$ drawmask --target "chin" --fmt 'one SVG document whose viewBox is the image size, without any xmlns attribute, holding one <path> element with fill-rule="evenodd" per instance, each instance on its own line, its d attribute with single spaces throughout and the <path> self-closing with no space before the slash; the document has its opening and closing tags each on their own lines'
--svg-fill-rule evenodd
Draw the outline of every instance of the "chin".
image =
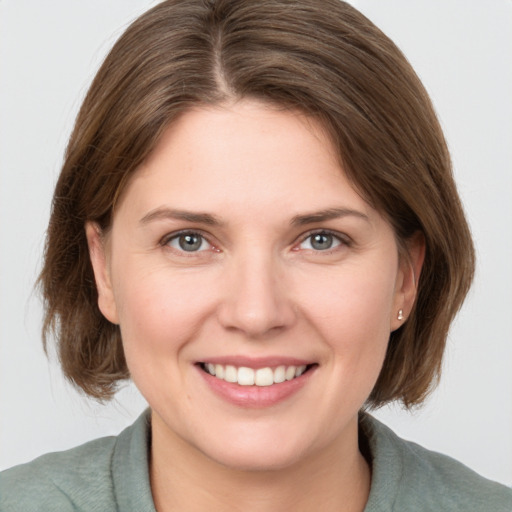
<svg viewBox="0 0 512 512">
<path fill-rule="evenodd" d="M 212 438 L 206 443 L 202 442 L 201 446 L 197 446 L 208 458 L 227 468 L 240 471 L 275 471 L 289 468 L 299 463 L 317 445 L 311 435 L 311 428 L 304 435 L 297 431 L 293 433 L 290 428 L 280 429 L 270 425 L 259 425 L 252 428 L 240 428 L 233 432 L 227 432 L 222 436 Z"/>
<path fill-rule="evenodd" d="M 274 444 L 274 446 L 254 448 L 244 447 L 244 451 L 233 449 L 232 453 L 206 453 L 213 461 L 231 470 L 247 472 L 264 472 L 284 470 L 294 466 L 300 461 L 301 457 L 296 451 L 291 452 L 284 451 Z"/>
</svg>

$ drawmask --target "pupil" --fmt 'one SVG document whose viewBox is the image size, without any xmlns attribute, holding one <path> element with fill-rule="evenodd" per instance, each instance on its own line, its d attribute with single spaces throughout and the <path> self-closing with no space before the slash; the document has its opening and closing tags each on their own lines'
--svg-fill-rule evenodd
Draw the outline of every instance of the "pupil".
<svg viewBox="0 0 512 512">
<path fill-rule="evenodd" d="M 321 233 L 313 236 L 312 242 L 312 247 L 319 250 L 324 250 L 329 249 L 332 245 L 333 239 L 332 235 L 326 234 L 321 234 Z"/>
<path fill-rule="evenodd" d="M 179 236 L 179 242 L 180 248 L 186 251 L 194 251 L 199 249 L 201 245 L 202 241 L 200 236 L 191 234 L 187 234 Z"/>
</svg>

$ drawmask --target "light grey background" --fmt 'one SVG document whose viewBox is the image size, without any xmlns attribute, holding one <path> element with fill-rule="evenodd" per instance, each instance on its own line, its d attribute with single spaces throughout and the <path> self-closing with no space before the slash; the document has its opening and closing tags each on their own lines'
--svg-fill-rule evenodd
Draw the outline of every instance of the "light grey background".
<svg viewBox="0 0 512 512">
<path fill-rule="evenodd" d="M 423 409 L 410 414 L 391 406 L 376 414 L 403 436 L 457 458 L 485 476 L 512 485 L 512 101 L 512 2 L 508 0 L 353 0 L 353 4 L 391 36 L 413 64 L 431 94 L 447 136 L 452 153 L 456 176 L 475 238 L 479 262 L 475 285 L 451 332 L 441 385 Z M 40 344 L 41 305 L 31 290 L 40 265 L 52 191 L 70 130 L 80 102 L 101 60 L 128 22 L 156 2 L 137 0 L 89 0 L 85 2 L 65 0 L 0 0 L 0 469 L 29 460 L 42 453 L 68 448 L 95 437 L 120 432 L 146 405 L 132 385 L 125 388 L 114 402 L 103 407 L 82 397 L 63 381 L 55 361 L 48 365 Z"/>
</svg>

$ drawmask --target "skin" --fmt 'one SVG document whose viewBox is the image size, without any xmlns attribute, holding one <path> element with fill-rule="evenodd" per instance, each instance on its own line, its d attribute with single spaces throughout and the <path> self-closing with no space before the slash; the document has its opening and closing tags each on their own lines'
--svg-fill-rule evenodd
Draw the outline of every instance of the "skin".
<svg viewBox="0 0 512 512">
<path fill-rule="evenodd" d="M 111 229 L 103 235 L 95 224 L 88 222 L 86 229 L 99 295 L 99 307 L 108 320 L 120 325 L 127 362 L 133 379 L 152 408 L 151 484 L 157 510 L 293 510 L 363 510 L 370 488 L 370 468 L 358 449 L 357 414 L 372 389 L 382 366 L 390 333 L 404 322 L 396 319 L 400 308 L 406 320 L 414 301 L 423 252 L 422 243 L 411 244 L 408 258 L 400 258 L 393 229 L 354 189 L 339 166 L 330 142 L 318 123 L 298 113 L 276 109 L 251 99 L 189 111 L 169 127 L 153 152 L 130 181 L 116 209 Z M 299 358 L 316 363 L 305 385 L 287 399 L 267 407 L 253 408 L 228 402 L 211 390 L 196 363 L 229 356 Z M 183 251 L 176 234 L 183 230 L 204 236 L 198 251 Z M 332 235 L 328 250 L 312 244 L 311 232 Z M 210 215 L 204 219 L 174 218 L 170 209 Z M 310 214 L 334 209 L 345 214 L 323 220 Z"/>
</svg>

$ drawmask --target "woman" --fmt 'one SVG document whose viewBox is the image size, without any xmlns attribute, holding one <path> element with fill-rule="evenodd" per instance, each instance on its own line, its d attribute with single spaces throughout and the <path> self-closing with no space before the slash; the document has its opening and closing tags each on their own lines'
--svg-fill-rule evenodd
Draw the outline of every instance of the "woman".
<svg viewBox="0 0 512 512">
<path fill-rule="evenodd" d="M 455 462 L 401 440 L 363 411 L 397 399 L 409 407 L 421 403 L 438 375 L 448 327 L 469 288 L 474 266 L 471 240 L 450 171 L 449 154 L 427 95 L 404 57 L 382 33 L 354 9 L 339 1 L 204 1 L 164 2 L 137 20 L 118 41 L 96 77 L 80 111 L 55 193 L 41 283 L 46 303 L 45 333 L 56 332 L 62 366 L 67 377 L 94 398 L 109 399 L 121 379 L 132 378 L 150 405 L 150 411 L 117 438 L 105 439 L 13 469 L 0 476 L 2 510 L 229 510 L 510 510 L 512 495 L 506 488 L 485 480 Z"/>
</svg>

